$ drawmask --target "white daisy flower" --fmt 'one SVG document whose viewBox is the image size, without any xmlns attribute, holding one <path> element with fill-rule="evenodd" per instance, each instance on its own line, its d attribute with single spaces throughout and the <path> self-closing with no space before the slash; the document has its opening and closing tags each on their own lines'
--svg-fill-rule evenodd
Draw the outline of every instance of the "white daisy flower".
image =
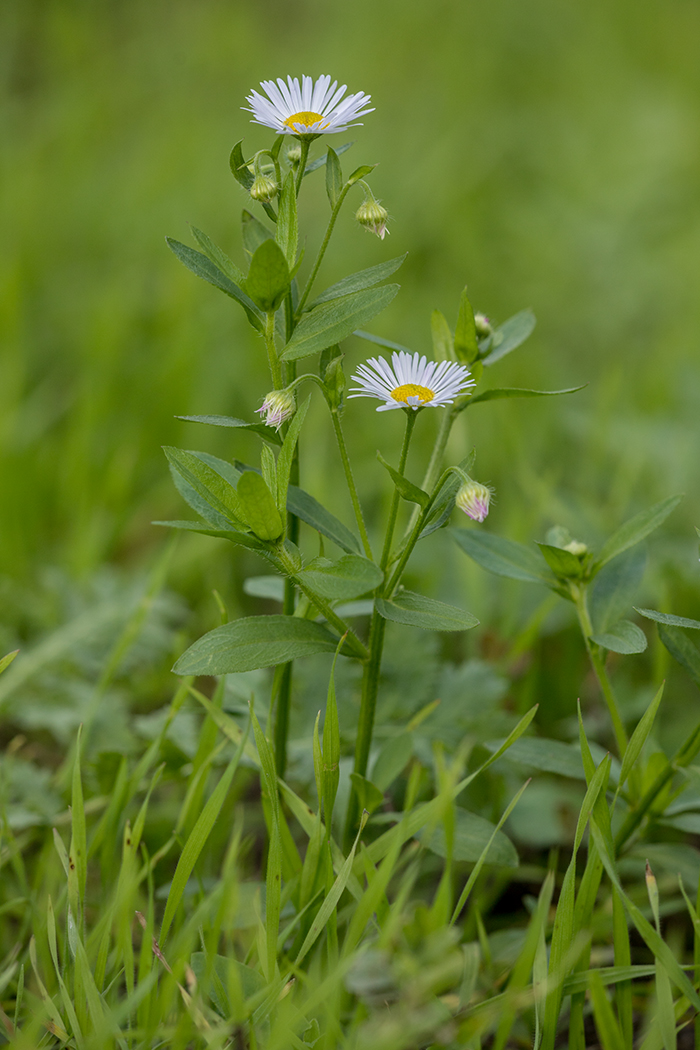
<svg viewBox="0 0 700 1050">
<path fill-rule="evenodd" d="M 252 122 L 261 124 L 283 134 L 306 135 L 342 132 L 358 123 L 357 117 L 373 111 L 373 107 L 366 108 L 371 97 L 360 92 L 343 98 L 346 91 L 346 84 L 337 89 L 337 80 L 332 83 L 330 75 L 322 75 L 314 83 L 311 77 L 303 76 L 301 89 L 298 78 L 287 77 L 287 82 L 281 79 L 261 82 L 261 86 L 268 97 L 266 98 L 254 90 L 246 97 L 251 106 L 244 108 L 255 114 Z"/>
<path fill-rule="evenodd" d="M 375 397 L 386 402 L 376 409 L 380 412 L 400 408 L 411 408 L 415 410 L 424 407 L 444 406 L 453 402 L 455 397 L 465 393 L 475 385 L 466 366 L 447 361 L 427 361 L 426 357 L 402 351 L 392 355 L 392 366 L 383 358 L 372 358 L 358 368 L 352 379 L 360 384 L 349 397 Z"/>
</svg>

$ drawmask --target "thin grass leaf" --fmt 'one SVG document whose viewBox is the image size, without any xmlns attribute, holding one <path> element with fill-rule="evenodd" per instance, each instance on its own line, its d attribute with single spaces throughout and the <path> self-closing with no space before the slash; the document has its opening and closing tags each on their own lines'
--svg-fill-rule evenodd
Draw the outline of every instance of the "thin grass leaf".
<svg viewBox="0 0 700 1050">
<path fill-rule="evenodd" d="M 607 997 L 600 977 L 597 971 L 591 971 L 589 985 L 596 1028 L 604 1050 L 627 1050 L 618 1024 L 611 1005 Z"/>
<path fill-rule="evenodd" d="M 635 764 L 651 731 L 665 687 L 665 681 L 660 687 L 635 729 L 629 742 L 622 761 L 618 787 L 618 791 L 623 787 Z"/>
<path fill-rule="evenodd" d="M 72 778 L 71 811 L 71 825 L 72 833 L 69 854 L 69 895 L 73 874 L 75 879 L 75 890 L 73 894 L 76 898 L 73 904 L 73 910 L 76 917 L 82 916 L 87 878 L 87 842 L 85 814 L 81 775 L 80 754 L 82 730 L 82 726 L 78 729 Z"/>
</svg>

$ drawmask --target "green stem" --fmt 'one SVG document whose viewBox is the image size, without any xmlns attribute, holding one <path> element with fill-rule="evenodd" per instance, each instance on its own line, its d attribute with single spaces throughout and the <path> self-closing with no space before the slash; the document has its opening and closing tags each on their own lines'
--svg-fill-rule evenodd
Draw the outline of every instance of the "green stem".
<svg viewBox="0 0 700 1050">
<path fill-rule="evenodd" d="M 297 307 L 296 313 L 297 317 L 301 315 L 320 267 L 330 240 L 338 214 L 346 196 L 350 188 L 350 184 L 346 184 L 340 194 L 337 202 L 332 211 L 326 233 L 303 293 Z"/>
<path fill-rule="evenodd" d="M 620 757 L 623 758 L 628 744 L 628 739 L 617 705 L 611 683 L 606 671 L 604 658 L 602 657 L 600 648 L 591 638 L 593 630 L 587 606 L 585 585 L 572 585 L 572 594 L 576 607 L 580 624 L 588 654 L 609 711 Z"/>
<path fill-rule="evenodd" d="M 283 388 L 282 374 L 275 344 L 275 315 L 274 311 L 268 311 L 266 317 L 265 331 L 264 334 L 269 366 L 274 389 L 278 390 Z"/>
<path fill-rule="evenodd" d="M 296 176 L 296 194 L 298 198 L 306 167 L 310 146 L 312 139 L 307 136 L 300 137 L 301 155 L 299 165 Z"/>
<path fill-rule="evenodd" d="M 353 474 L 337 409 L 331 409 L 331 415 L 342 462 L 351 499 L 364 550 L 367 558 L 372 560 L 373 556 L 366 527 L 354 480 Z"/>
<path fill-rule="evenodd" d="M 389 561 L 400 498 L 399 490 L 395 488 L 394 490 L 380 564 L 382 570 L 386 569 Z M 417 414 L 414 409 L 406 409 L 406 426 L 398 471 L 403 477 L 407 458 L 409 446 Z"/>
</svg>

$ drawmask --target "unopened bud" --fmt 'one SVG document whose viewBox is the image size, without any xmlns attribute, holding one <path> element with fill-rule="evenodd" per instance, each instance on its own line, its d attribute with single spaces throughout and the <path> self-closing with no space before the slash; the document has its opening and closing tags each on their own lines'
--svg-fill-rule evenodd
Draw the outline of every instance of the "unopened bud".
<svg viewBox="0 0 700 1050">
<path fill-rule="evenodd" d="M 365 228 L 379 237 L 383 240 L 387 232 L 386 225 L 388 218 L 388 211 L 370 195 L 360 206 L 356 213 L 356 220 Z"/>
<path fill-rule="evenodd" d="M 482 339 L 487 337 L 492 334 L 493 329 L 489 319 L 485 314 L 478 312 L 474 314 L 475 329 L 478 338 Z"/>
<path fill-rule="evenodd" d="M 271 202 L 278 192 L 278 187 L 275 181 L 267 175 L 261 174 L 257 174 L 250 188 L 250 194 L 255 200 L 263 203 L 267 203 Z"/>
<path fill-rule="evenodd" d="M 283 423 L 291 417 L 296 412 L 296 404 L 293 392 L 288 390 L 281 390 L 268 393 L 264 399 L 262 406 L 255 411 L 264 417 L 264 424 L 279 430 Z"/>
<path fill-rule="evenodd" d="M 299 165 L 301 158 L 301 146 L 295 145 L 287 149 L 286 156 L 289 163 L 294 167 Z"/>
<path fill-rule="evenodd" d="M 563 549 L 580 558 L 584 556 L 588 552 L 588 548 L 586 544 L 580 541 L 574 540 L 565 545 Z"/>
<path fill-rule="evenodd" d="M 470 480 L 461 487 L 455 499 L 456 506 L 472 519 L 478 522 L 483 522 L 488 515 L 490 501 L 494 490 L 489 486 Z"/>
</svg>

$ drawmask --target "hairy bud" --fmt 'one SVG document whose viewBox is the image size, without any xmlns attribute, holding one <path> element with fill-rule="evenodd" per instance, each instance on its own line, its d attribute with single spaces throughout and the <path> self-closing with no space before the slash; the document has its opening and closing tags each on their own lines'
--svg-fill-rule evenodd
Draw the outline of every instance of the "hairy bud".
<svg viewBox="0 0 700 1050">
<path fill-rule="evenodd" d="M 387 232 L 386 226 L 388 218 L 388 213 L 374 197 L 370 195 L 360 206 L 356 213 L 356 220 L 365 228 L 383 240 Z"/>
<path fill-rule="evenodd" d="M 478 522 L 483 522 L 488 515 L 490 502 L 494 490 L 489 486 L 471 480 L 463 485 L 458 492 L 455 500 L 456 506 L 472 519 Z"/>
<path fill-rule="evenodd" d="M 264 399 L 262 406 L 255 411 L 264 417 L 264 423 L 278 431 L 284 422 L 293 416 L 296 410 L 296 404 L 293 392 L 288 390 L 280 390 L 268 393 Z"/>
</svg>

